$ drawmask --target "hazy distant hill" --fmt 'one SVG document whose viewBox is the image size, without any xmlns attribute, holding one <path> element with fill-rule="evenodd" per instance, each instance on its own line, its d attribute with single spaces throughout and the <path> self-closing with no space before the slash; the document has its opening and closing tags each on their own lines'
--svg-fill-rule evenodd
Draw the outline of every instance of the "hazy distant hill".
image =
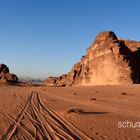
<svg viewBox="0 0 140 140">
<path fill-rule="evenodd" d="M 38 84 L 42 84 L 44 80 L 42 79 L 37 78 L 37 79 L 29 77 L 25 77 L 21 76 L 19 78 L 19 82 L 28 83 Z"/>
</svg>

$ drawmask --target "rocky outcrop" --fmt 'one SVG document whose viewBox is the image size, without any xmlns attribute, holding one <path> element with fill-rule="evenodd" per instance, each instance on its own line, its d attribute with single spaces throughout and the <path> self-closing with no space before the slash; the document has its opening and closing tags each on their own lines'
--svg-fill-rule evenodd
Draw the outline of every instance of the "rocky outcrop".
<svg viewBox="0 0 140 140">
<path fill-rule="evenodd" d="M 67 80 L 67 75 L 63 75 L 59 77 L 50 77 L 45 81 L 45 85 L 50 86 L 58 87 L 59 86 L 66 86 Z"/>
<path fill-rule="evenodd" d="M 9 82 L 13 83 L 18 82 L 18 78 L 15 74 L 11 74 L 8 67 L 4 64 L 0 64 L 0 82 Z"/>
<path fill-rule="evenodd" d="M 117 37 L 112 31 L 108 31 L 110 32 L 102 32 L 97 35 L 94 41 L 91 45 L 87 50 L 87 54 L 81 58 L 80 62 L 74 65 L 72 69 L 67 75 L 53 78 L 50 78 L 44 82 L 47 84 L 48 83 L 52 86 L 62 86 L 61 81 L 63 81 L 63 85 L 108 85 L 127 84 L 131 84 L 140 83 L 140 42 L 133 41 L 129 40 L 125 40 Z"/>
</svg>

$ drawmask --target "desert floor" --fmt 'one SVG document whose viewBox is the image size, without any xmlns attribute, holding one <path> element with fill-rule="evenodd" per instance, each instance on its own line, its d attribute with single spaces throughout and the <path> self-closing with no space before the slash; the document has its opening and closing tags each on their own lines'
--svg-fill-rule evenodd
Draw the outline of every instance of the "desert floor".
<svg viewBox="0 0 140 140">
<path fill-rule="evenodd" d="M 29 86 L 13 86 L 8 85 L 4 86 L 0 86 L 0 140 L 14 140 L 18 139 L 20 140 L 25 139 L 30 140 L 35 139 L 40 140 L 53 139 L 51 140 L 60 139 L 74 139 L 76 140 L 81 139 L 86 140 L 90 139 L 101 140 L 140 140 L 140 85 L 116 86 L 104 86 L 82 87 L 57 87 Z M 83 110 L 79 113 L 75 112 L 69 112 L 75 108 Z M 118 128 L 118 122 L 120 122 L 125 128 Z M 129 121 L 130 122 L 127 128 L 124 123 Z M 125 91 L 126 95 L 123 95 Z M 135 128 L 131 128 L 135 125 Z"/>
</svg>

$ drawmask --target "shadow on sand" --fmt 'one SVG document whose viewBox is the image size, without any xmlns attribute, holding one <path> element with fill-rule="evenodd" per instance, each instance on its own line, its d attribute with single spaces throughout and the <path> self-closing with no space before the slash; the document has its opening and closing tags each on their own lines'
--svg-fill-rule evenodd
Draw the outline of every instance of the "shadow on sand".
<svg viewBox="0 0 140 140">
<path fill-rule="evenodd" d="M 91 114 L 97 115 L 108 114 L 110 112 L 84 112 L 86 111 L 82 112 L 81 114 L 88 115 L 93 115 Z"/>
</svg>

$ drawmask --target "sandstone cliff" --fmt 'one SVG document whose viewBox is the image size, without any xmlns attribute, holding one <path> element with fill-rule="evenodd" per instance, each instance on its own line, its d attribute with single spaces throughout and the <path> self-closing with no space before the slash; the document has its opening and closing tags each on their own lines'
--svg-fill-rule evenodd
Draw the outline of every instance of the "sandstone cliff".
<svg viewBox="0 0 140 140">
<path fill-rule="evenodd" d="M 88 49 L 86 55 L 81 58 L 80 62 L 76 63 L 68 74 L 60 76 L 61 77 L 52 77 L 48 78 L 45 82 L 46 85 L 51 86 L 55 86 L 76 85 L 106 85 L 127 84 L 131 84 L 140 83 L 140 42 L 126 40 L 119 38 L 111 31 L 107 32 L 102 32 L 97 35 L 94 41 Z"/>
<path fill-rule="evenodd" d="M 11 83 L 15 82 L 13 83 L 18 82 L 18 78 L 15 74 L 11 74 L 8 67 L 4 64 L 0 64 L 0 82 L 13 82 Z"/>
</svg>

